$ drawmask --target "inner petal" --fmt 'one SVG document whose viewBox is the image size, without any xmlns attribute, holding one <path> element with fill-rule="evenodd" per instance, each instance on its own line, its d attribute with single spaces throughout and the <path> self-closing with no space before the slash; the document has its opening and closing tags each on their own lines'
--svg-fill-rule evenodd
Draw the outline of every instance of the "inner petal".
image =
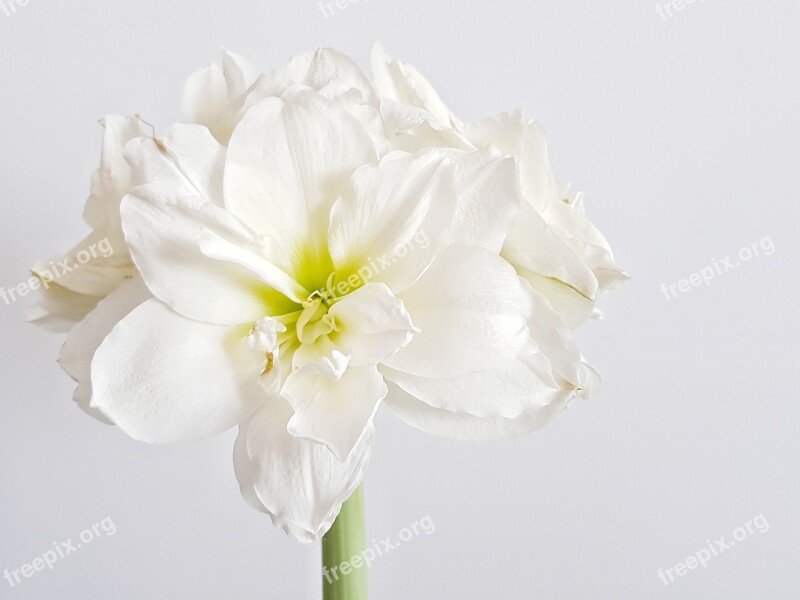
<svg viewBox="0 0 800 600">
<path fill-rule="evenodd" d="M 319 298 L 314 299 L 310 299 L 304 303 L 304 309 L 297 322 L 297 334 L 298 338 L 302 344 L 314 344 L 322 336 L 330 334 L 337 328 L 333 316 L 328 313 L 328 306 Z"/>
</svg>

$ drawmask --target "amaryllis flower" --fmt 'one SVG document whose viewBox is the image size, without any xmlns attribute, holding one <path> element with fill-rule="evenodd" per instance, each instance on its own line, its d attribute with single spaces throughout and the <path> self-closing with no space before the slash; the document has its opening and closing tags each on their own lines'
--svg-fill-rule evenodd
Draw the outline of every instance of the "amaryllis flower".
<svg viewBox="0 0 800 600">
<path fill-rule="evenodd" d="M 381 98 L 381 111 L 393 148 L 447 147 L 470 150 L 492 146 L 519 160 L 522 193 L 525 200 L 508 235 L 503 254 L 532 285 L 545 296 L 569 326 L 575 328 L 594 312 L 597 296 L 627 277 L 615 264 L 608 242 L 586 217 L 582 193 L 571 199 L 566 198 L 566 189 L 558 187 L 548 159 L 546 135 L 541 125 L 520 110 L 465 124 L 446 106 L 430 83 L 412 66 L 388 56 L 379 44 L 372 51 L 372 65 L 376 88 Z"/>
<path fill-rule="evenodd" d="M 127 146 L 130 164 L 152 182 L 135 189 L 122 203 L 123 228 L 134 260 L 153 296 L 118 323 L 99 349 L 92 364 L 93 404 L 132 437 L 153 443 L 200 439 L 240 425 L 235 455 L 236 469 L 245 497 L 295 537 L 312 541 L 327 531 L 343 503 L 361 482 L 371 449 L 375 411 L 386 400 L 406 419 L 437 424 L 441 410 L 454 416 L 445 428 L 460 428 L 462 437 L 494 437 L 497 429 L 530 430 L 577 391 L 581 367 L 579 356 L 549 305 L 501 256 L 478 241 L 504 238 L 493 220 L 475 221 L 458 210 L 476 191 L 461 179 L 448 151 L 393 152 L 381 158 L 368 127 L 343 104 L 297 87 L 253 106 L 237 126 L 226 150 L 203 126 L 178 125 L 160 139 L 139 138 Z M 515 160 L 476 153 L 502 204 L 519 206 Z"/>
<path fill-rule="evenodd" d="M 85 411 L 143 442 L 162 443 L 198 440 L 238 427 L 233 464 L 244 498 L 296 539 L 310 542 L 326 535 L 325 564 L 339 564 L 364 548 L 348 527 L 359 518 L 359 494 L 340 511 L 362 482 L 377 433 L 373 418 L 384 404 L 406 422 L 427 432 L 469 441 L 518 436 L 540 427 L 574 398 L 591 393 L 598 377 L 583 361 L 570 332 L 595 311 L 597 295 L 625 276 L 615 265 L 607 241 L 586 218 L 580 193 L 570 201 L 550 170 L 543 128 L 520 110 L 469 124 L 458 119 L 415 68 L 388 57 L 378 45 L 373 52 L 373 82 L 355 62 L 332 48 L 298 55 L 273 71 L 259 73 L 242 57 L 224 50 L 221 66 L 212 65 L 189 76 L 182 98 L 183 120 L 161 135 L 138 117 L 106 117 L 102 160 L 84 216 L 93 233 L 67 256 L 77 261 L 83 246 L 107 242 L 113 249 L 55 280 L 41 263 L 33 271 L 49 284 L 31 319 L 69 333 L 59 361 L 78 384 L 75 398 Z M 349 598 L 365 598 L 362 575 L 344 584 Z M 325 597 L 342 597 L 337 583 L 326 582 Z"/>
</svg>

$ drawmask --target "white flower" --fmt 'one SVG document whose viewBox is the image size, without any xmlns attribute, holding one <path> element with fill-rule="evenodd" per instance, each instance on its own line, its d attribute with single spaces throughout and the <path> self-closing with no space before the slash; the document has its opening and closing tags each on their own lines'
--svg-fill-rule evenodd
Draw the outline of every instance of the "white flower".
<svg viewBox="0 0 800 600">
<path fill-rule="evenodd" d="M 342 504 L 363 480 L 375 433 L 373 418 L 383 402 L 410 424 L 428 432 L 468 440 L 508 437 L 533 431 L 572 400 L 596 386 L 595 373 L 583 363 L 569 331 L 593 311 L 596 294 L 621 277 L 604 238 L 584 217 L 581 195 L 568 202 L 554 184 L 541 128 L 519 111 L 466 125 L 454 116 L 415 69 L 388 58 L 378 46 L 373 55 L 374 85 L 351 59 L 330 48 L 300 55 L 274 71 L 260 75 L 240 56 L 224 51 L 222 67 L 214 65 L 191 74 L 183 92 L 183 121 L 156 138 L 146 136 L 138 117 L 107 117 L 101 168 L 95 176 L 85 218 L 94 231 L 87 240 L 113 239 L 114 257 L 101 257 L 50 287 L 31 317 L 41 323 L 72 330 L 59 361 L 77 382 L 76 401 L 90 414 L 113 423 L 138 440 L 161 443 L 201 439 L 238 426 L 234 466 L 245 499 L 298 540 L 316 540 L 329 529 Z"/>
<path fill-rule="evenodd" d="M 563 405 L 578 385 L 579 358 L 549 307 L 494 250 L 463 241 L 453 245 L 451 232 L 458 223 L 459 194 L 469 197 L 474 191 L 456 178 L 456 166 L 444 151 L 394 152 L 381 159 L 368 128 L 341 103 L 304 89 L 256 103 L 237 127 L 226 150 L 198 126 L 175 126 L 168 140 L 138 140 L 128 146 L 129 160 L 139 171 L 161 174 L 154 182 L 136 189 L 122 203 L 123 224 L 134 260 L 153 296 L 119 323 L 98 350 L 93 365 L 94 405 L 132 437 L 153 443 L 203 438 L 240 424 L 235 466 L 245 497 L 298 539 L 315 540 L 328 529 L 340 506 L 360 482 L 371 451 L 374 414 L 386 397 L 401 415 L 422 425 L 440 418 L 426 414 L 452 411 L 454 419 L 443 426 L 451 435 L 482 438 L 521 432 L 538 425 L 546 414 Z M 472 225 L 476 239 L 493 239 L 496 222 Z M 503 168 L 508 158 L 491 163 L 495 172 L 509 174 Z M 408 397 L 422 406 L 409 408 Z M 520 203 L 514 194 L 505 202 Z"/>
<path fill-rule="evenodd" d="M 581 193 L 573 200 L 564 199 L 566 191 L 558 188 L 548 160 L 546 135 L 541 125 L 520 111 L 502 114 L 492 118 L 465 124 L 450 111 L 427 80 L 413 67 L 388 56 L 379 44 L 373 48 L 372 63 L 376 87 L 382 98 L 381 109 L 392 145 L 397 148 L 412 148 L 438 146 L 469 150 L 494 146 L 505 154 L 519 159 L 521 189 L 525 200 L 508 235 L 503 254 L 532 285 L 546 297 L 570 327 L 578 327 L 594 310 L 598 293 L 610 288 L 627 277 L 614 263 L 608 242 L 586 217 Z"/>
</svg>

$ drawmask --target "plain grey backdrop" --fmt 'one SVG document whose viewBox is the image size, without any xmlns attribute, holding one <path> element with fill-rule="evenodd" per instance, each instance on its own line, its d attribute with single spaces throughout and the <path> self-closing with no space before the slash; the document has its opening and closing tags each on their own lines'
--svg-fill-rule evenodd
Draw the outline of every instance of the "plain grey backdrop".
<svg viewBox="0 0 800 600">
<path fill-rule="evenodd" d="M 794 0 L 702 0 L 666 11 L 667 0 L 465 1 L 361 0 L 325 17 L 315 0 L 158 1 L 114 2 L 31 0 L 8 15 L 0 7 L 0 239 L 0 285 L 9 288 L 24 280 L 34 259 L 65 251 L 86 233 L 80 214 L 99 155 L 101 115 L 138 112 L 162 128 L 177 119 L 182 83 L 191 71 L 219 58 L 222 45 L 248 57 L 261 69 L 271 69 L 298 52 L 334 45 L 368 66 L 368 48 L 379 39 L 389 52 L 417 66 L 464 120 L 524 107 L 549 131 L 556 175 L 588 193 L 588 213 L 610 239 L 619 263 L 634 276 L 627 285 L 602 299 L 605 321 L 591 322 L 579 333 L 585 355 L 603 374 L 603 389 L 592 401 L 577 403 L 539 433 L 511 441 L 473 445 L 435 438 L 406 427 L 387 410 L 380 412 L 377 449 L 366 480 L 369 537 L 381 540 L 428 516 L 436 533 L 416 537 L 377 560 L 370 571 L 372 599 L 612 600 L 729 598 L 782 600 L 800 597 L 800 525 L 798 363 L 798 141 L 800 134 L 800 8 Z M 61 339 L 21 322 L 27 301 L 0 305 L 3 350 L 0 428 L 0 570 L 17 568 L 109 516 L 117 533 L 96 540 L 13 588 L 0 578 L 0 598 L 37 600 L 81 597 L 106 600 L 300 600 L 320 598 L 319 548 L 293 542 L 241 500 L 231 464 L 233 433 L 203 443 L 164 447 L 143 445 L 87 417 L 71 402 L 72 384 L 55 363 Z M 761 515 L 769 525 L 666 586 L 657 571 L 670 568 Z M 741 265 L 669 300 L 660 285 L 677 283 L 730 255 Z M 738 262 L 739 250 L 768 238 L 775 251 Z"/>
</svg>

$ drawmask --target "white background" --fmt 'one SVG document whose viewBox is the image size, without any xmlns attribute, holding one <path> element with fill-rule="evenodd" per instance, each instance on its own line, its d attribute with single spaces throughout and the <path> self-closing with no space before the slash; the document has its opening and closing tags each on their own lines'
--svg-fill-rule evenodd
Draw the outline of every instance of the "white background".
<svg viewBox="0 0 800 600">
<path fill-rule="evenodd" d="M 556 174 L 587 192 L 588 213 L 610 239 L 619 261 L 634 277 L 626 286 L 601 300 L 606 320 L 590 323 L 580 332 L 584 354 L 603 372 L 604 388 L 594 400 L 578 403 L 547 427 L 527 439 L 472 445 L 430 437 L 404 425 L 386 410 L 379 416 L 379 439 L 366 484 L 369 536 L 383 539 L 429 514 L 437 532 L 415 538 L 377 561 L 370 571 L 372 599 L 562 600 L 787 599 L 800 597 L 800 486 L 798 482 L 798 232 L 799 37 L 800 9 L 796 1 L 699 0 L 664 20 L 652 0 L 486 1 L 368 0 L 324 18 L 314 0 L 163 1 L 109 2 L 32 0 L 10 17 L 0 11 L 0 239 L 0 285 L 9 288 L 24 280 L 33 260 L 67 250 L 86 233 L 79 216 L 99 154 L 99 116 L 137 111 L 163 128 L 176 118 L 183 79 L 228 46 L 267 70 L 299 52 L 331 44 L 367 65 L 368 47 L 380 38 L 389 52 L 417 65 L 465 121 L 522 106 L 547 126 Z M 71 403 L 72 384 L 54 363 L 61 340 L 22 322 L 25 302 L 0 306 L 2 334 L 0 441 L 0 570 L 18 567 L 108 515 L 118 530 L 13 588 L 0 579 L 0 599 L 302 600 L 319 598 L 319 549 L 290 540 L 241 500 L 231 465 L 232 433 L 204 443 L 164 447 L 142 445 L 86 417 Z M 763 512 L 770 526 L 665 588 L 656 569 L 669 567 Z M 660 289 L 769 235 L 776 253 L 759 257 L 669 302 Z"/>
</svg>

